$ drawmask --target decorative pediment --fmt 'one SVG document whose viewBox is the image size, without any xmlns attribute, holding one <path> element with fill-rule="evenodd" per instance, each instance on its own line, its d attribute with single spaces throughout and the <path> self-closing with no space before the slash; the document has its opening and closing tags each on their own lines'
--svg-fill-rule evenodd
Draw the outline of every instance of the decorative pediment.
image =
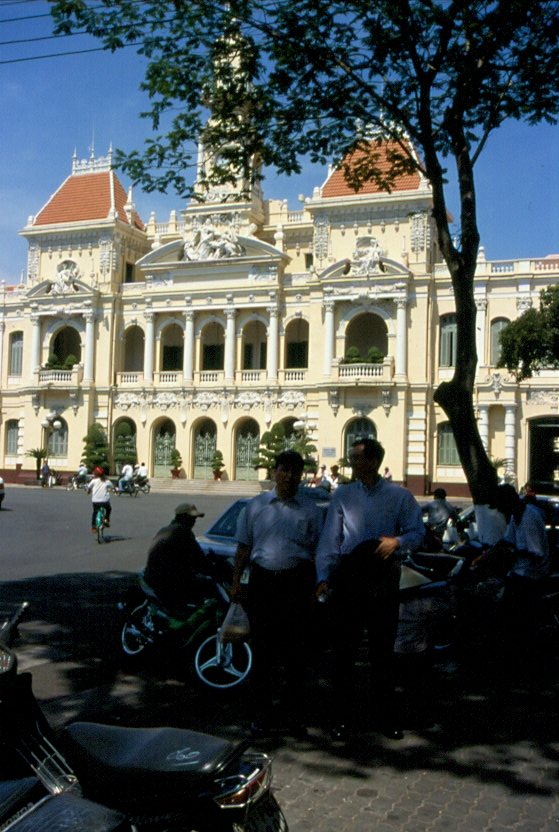
<svg viewBox="0 0 559 832">
<path fill-rule="evenodd" d="M 209 225 L 204 225 L 183 238 L 173 241 L 155 249 L 139 260 L 137 265 L 143 269 L 152 268 L 158 265 L 178 264 L 187 266 L 203 264 L 211 265 L 217 261 L 262 259 L 264 257 L 271 260 L 290 260 L 287 256 L 275 247 L 253 237 L 236 235 L 231 229 L 223 231 Z"/>
<path fill-rule="evenodd" d="M 53 299 L 63 297 L 67 300 L 74 297 L 82 299 L 84 295 L 91 296 L 98 293 L 83 281 L 78 279 L 72 281 L 71 285 L 64 287 L 60 285 L 53 279 L 47 279 L 42 281 L 27 292 L 27 298 L 33 298 L 35 299 L 47 297 Z"/>
<path fill-rule="evenodd" d="M 345 277 L 368 277 L 381 278 L 401 276 L 406 279 L 411 276 L 411 272 L 406 265 L 385 256 L 383 251 L 375 241 L 368 245 L 363 242 L 359 245 L 359 241 L 375 239 L 371 238 L 360 238 L 351 259 L 344 259 L 333 264 L 317 275 L 321 281 Z"/>
</svg>

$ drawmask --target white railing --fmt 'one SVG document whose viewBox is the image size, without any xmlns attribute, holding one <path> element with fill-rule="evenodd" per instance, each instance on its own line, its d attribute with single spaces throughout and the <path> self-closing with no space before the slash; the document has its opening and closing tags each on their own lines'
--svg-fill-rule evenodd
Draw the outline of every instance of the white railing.
<svg viewBox="0 0 559 832">
<path fill-rule="evenodd" d="M 266 371 L 251 369 L 249 370 L 243 370 L 236 374 L 241 377 L 240 378 L 241 383 L 259 383 L 265 375 Z"/>
<path fill-rule="evenodd" d="M 131 385 L 138 384 L 143 382 L 143 371 L 127 371 L 123 372 L 117 372 L 117 386 L 126 385 Z"/>
<path fill-rule="evenodd" d="M 160 371 L 154 373 L 154 378 L 157 383 L 166 384 L 177 384 L 182 382 L 182 371 Z"/>
<path fill-rule="evenodd" d="M 283 373 L 283 379 L 285 383 L 291 383 L 304 382 L 306 378 L 307 369 L 284 369 L 282 375 Z"/>
<path fill-rule="evenodd" d="M 71 369 L 39 369 L 38 374 L 38 382 L 40 385 L 53 384 L 60 386 L 75 386 L 81 382 L 83 375 L 83 368 L 80 364 Z"/>
</svg>

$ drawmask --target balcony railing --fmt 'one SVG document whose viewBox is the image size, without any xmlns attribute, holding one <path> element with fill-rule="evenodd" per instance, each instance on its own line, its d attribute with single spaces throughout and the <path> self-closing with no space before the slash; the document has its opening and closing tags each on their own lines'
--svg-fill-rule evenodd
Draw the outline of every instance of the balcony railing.
<svg viewBox="0 0 559 832">
<path fill-rule="evenodd" d="M 235 375 L 237 383 L 246 384 L 256 384 L 263 383 L 266 379 L 266 370 L 258 369 L 246 369 L 237 372 Z"/>
<path fill-rule="evenodd" d="M 332 379 L 342 382 L 355 383 L 363 382 L 371 384 L 387 382 L 392 380 L 394 372 L 394 363 L 392 357 L 386 357 L 382 363 L 372 363 L 340 364 L 332 368 Z"/>
<path fill-rule="evenodd" d="M 156 384 L 167 385 L 175 385 L 183 383 L 183 375 L 182 370 L 177 370 L 173 371 L 158 371 L 154 372 L 154 381 Z"/>
<path fill-rule="evenodd" d="M 305 383 L 308 372 L 306 368 L 287 368 L 289 369 L 280 370 L 279 375 L 280 381 L 285 384 L 289 383 L 290 384 Z"/>
<path fill-rule="evenodd" d="M 83 365 L 76 365 L 71 369 L 39 369 L 36 374 L 38 386 L 52 386 L 60 388 L 71 387 L 79 385 L 83 378 Z"/>
<path fill-rule="evenodd" d="M 116 379 L 117 386 L 132 386 L 142 384 L 144 380 L 144 376 L 143 371 L 124 371 L 122 372 L 117 372 Z"/>
</svg>

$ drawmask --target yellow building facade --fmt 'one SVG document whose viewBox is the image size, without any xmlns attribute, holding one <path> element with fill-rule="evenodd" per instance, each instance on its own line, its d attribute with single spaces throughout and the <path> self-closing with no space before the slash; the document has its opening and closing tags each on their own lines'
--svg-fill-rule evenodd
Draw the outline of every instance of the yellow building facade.
<svg viewBox="0 0 559 832">
<path fill-rule="evenodd" d="M 0 288 L 0 369 L 1 393 L 0 468 L 6 481 L 22 481 L 36 470 L 28 450 L 47 446 L 50 466 L 63 473 L 77 470 L 87 429 L 94 421 L 104 426 L 112 449 L 123 424 L 152 476 L 170 477 L 172 448 L 181 454 L 183 475 L 188 480 L 212 479 L 211 459 L 216 448 L 224 455 L 223 479 L 250 480 L 265 476 L 253 464 L 261 435 L 279 421 L 288 434 L 304 429 L 317 449 L 317 464 L 337 464 L 357 436 L 374 435 L 383 443 L 392 475 L 419 496 L 441 485 L 453 494 L 468 493 L 446 417 L 432 401 L 437 384 L 452 375 L 456 349 L 455 307 L 450 277 L 437 248 L 429 184 L 417 174 L 399 177 L 390 193 L 380 192 L 371 182 L 357 195 L 347 187 L 339 170 L 333 170 L 294 213 L 283 200 L 266 200 L 258 186 L 241 202 L 230 185 L 210 190 L 203 203 L 194 201 L 162 223 L 152 214 L 144 225 L 111 166 L 110 156 L 72 161 L 71 174 L 21 232 L 29 244 L 27 280 Z M 559 279 L 559 256 L 525 261 L 489 262 L 481 249 L 475 281 L 478 369 L 474 396 L 482 439 L 491 457 L 503 459 L 506 472 L 520 484 L 531 477 L 549 491 L 559 479 L 559 387 L 557 373 L 551 370 L 519 385 L 497 366 L 499 329 L 539 300 L 539 291 Z"/>
</svg>

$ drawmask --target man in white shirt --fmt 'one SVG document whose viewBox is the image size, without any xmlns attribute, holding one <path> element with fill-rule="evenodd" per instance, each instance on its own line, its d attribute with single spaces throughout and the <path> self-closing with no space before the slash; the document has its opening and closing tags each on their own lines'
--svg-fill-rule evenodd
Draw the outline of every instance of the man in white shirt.
<svg viewBox="0 0 559 832">
<path fill-rule="evenodd" d="M 128 463 L 123 466 L 121 473 L 121 476 L 118 482 L 118 490 L 122 492 L 127 490 L 132 479 L 133 475 L 133 468 L 131 464 Z"/>
</svg>

